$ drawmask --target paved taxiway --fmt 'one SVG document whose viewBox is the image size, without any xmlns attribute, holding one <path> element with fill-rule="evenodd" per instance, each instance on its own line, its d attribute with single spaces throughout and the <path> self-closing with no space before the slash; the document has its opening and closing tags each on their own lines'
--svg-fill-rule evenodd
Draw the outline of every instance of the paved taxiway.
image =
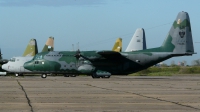
<svg viewBox="0 0 200 112">
<path fill-rule="evenodd" d="M 90 112 L 147 112 L 200 112 L 200 77 L 196 76 L 191 77 L 187 76 L 173 77 L 146 77 L 124 76 L 113 76 L 109 79 L 93 79 L 90 77 L 85 76 L 71 77 L 67 78 L 67 77 L 58 76 L 56 77 L 50 76 L 45 79 L 42 79 L 38 76 L 12 77 L 14 76 L 0 76 L 0 111 L 19 112 L 60 112 L 83 112 L 81 111 Z"/>
</svg>

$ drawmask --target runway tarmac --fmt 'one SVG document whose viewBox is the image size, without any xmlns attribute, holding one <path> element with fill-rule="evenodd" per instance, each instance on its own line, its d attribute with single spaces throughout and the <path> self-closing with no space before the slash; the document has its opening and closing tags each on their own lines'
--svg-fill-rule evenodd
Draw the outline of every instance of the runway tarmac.
<svg viewBox="0 0 200 112">
<path fill-rule="evenodd" d="M 5 112 L 9 111 L 10 112 L 200 112 L 200 76 L 182 76 L 164 77 L 124 76 L 113 76 L 109 79 L 93 79 L 88 76 L 68 77 L 56 76 L 48 76 L 45 80 L 38 76 L 26 76 L 22 77 L 6 76 L 0 76 L 0 111 Z"/>
</svg>

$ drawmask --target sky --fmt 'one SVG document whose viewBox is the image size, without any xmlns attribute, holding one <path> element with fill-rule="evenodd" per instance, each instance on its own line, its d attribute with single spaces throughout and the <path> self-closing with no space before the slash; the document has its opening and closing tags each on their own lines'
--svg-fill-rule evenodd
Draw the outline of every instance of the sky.
<svg viewBox="0 0 200 112">
<path fill-rule="evenodd" d="M 48 37 L 53 36 L 55 41 L 54 43 L 55 51 L 59 51 L 72 50 L 72 44 L 74 44 L 76 50 L 79 46 L 80 51 L 97 50 L 111 50 L 117 37 L 121 37 L 123 42 L 123 51 L 125 50 L 137 28 L 144 28 L 145 31 L 147 48 L 152 48 L 161 46 L 171 27 L 173 22 L 180 11 L 184 11 L 189 13 L 192 30 L 193 39 L 195 52 L 198 53 L 192 56 L 177 57 L 169 59 L 164 63 L 171 64 L 172 60 L 176 63 L 185 60 L 190 65 L 192 60 L 200 59 L 199 49 L 200 47 L 200 38 L 198 34 L 200 29 L 200 7 L 199 9 L 200 1 L 198 0 L 191 0 L 193 1 L 185 0 L 0 0 L 0 46 L 4 59 L 8 59 L 14 56 L 22 56 L 23 53 L 30 39 L 33 38 L 37 39 L 38 50 L 41 51 Z"/>
</svg>

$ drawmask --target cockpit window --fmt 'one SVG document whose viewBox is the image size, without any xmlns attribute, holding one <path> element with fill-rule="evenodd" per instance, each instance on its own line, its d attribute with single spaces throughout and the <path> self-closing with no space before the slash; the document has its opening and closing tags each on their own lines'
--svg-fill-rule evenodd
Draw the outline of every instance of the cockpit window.
<svg viewBox="0 0 200 112">
<path fill-rule="evenodd" d="M 15 62 L 15 58 L 11 58 L 10 61 L 11 62 Z"/>
<path fill-rule="evenodd" d="M 35 60 L 39 59 L 42 59 L 42 55 L 37 55 L 35 56 L 34 56 L 33 60 L 37 59 Z"/>
</svg>

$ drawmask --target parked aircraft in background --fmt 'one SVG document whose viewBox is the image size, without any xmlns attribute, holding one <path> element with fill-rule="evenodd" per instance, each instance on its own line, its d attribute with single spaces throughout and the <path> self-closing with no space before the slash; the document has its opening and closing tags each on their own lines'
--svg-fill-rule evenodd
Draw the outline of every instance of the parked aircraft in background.
<svg viewBox="0 0 200 112">
<path fill-rule="evenodd" d="M 5 69 L 4 71 L 2 68 L 2 64 L 4 64 L 8 62 L 8 60 L 6 59 L 2 59 L 1 48 L 0 51 L 0 75 L 6 75 Z"/>
<path fill-rule="evenodd" d="M 31 39 L 28 44 L 22 56 L 24 57 L 29 56 L 35 56 L 36 53 L 37 55 L 38 51 L 36 39 Z"/>
<path fill-rule="evenodd" d="M 18 57 L 14 57 L 10 59 L 8 63 L 4 64 L 2 67 L 2 69 L 6 70 L 6 71 L 15 73 L 16 76 L 23 75 L 24 73 L 28 73 L 32 72 L 28 70 L 23 68 L 24 63 L 31 60 L 32 59 L 34 55 L 38 53 L 37 43 L 35 39 L 31 39 L 23 55 L 24 56 Z M 46 43 L 43 48 L 42 52 L 50 51 L 54 50 L 54 39 L 53 37 L 49 37 Z M 50 49 L 49 47 L 50 45 Z"/>
<path fill-rule="evenodd" d="M 122 74 L 126 75 L 132 73 L 145 69 L 156 64 L 172 57 L 183 56 L 190 56 L 194 54 L 192 35 L 189 16 L 187 12 L 181 11 L 178 15 L 171 28 L 164 42 L 160 47 L 142 50 L 131 52 L 127 52 L 105 51 L 84 51 L 80 52 L 79 49 L 77 52 L 73 51 L 61 51 L 45 52 L 36 54 L 32 60 L 25 63 L 24 66 L 25 69 L 38 73 L 42 73 L 42 78 L 46 78 L 47 74 L 51 73 L 70 74 L 86 74 L 90 75 L 94 78 L 107 78 L 114 74 Z"/>
<path fill-rule="evenodd" d="M 7 59 L 3 59 L 2 57 L 1 50 L 0 48 L 0 65 L 7 63 L 9 61 Z"/>
<path fill-rule="evenodd" d="M 140 28 L 136 29 L 136 30 L 127 48 L 125 51 L 126 52 L 135 51 L 142 50 L 146 49 L 146 43 L 145 32 L 143 28 Z"/>
<path fill-rule="evenodd" d="M 122 50 L 122 38 L 118 38 L 115 43 L 112 49 L 112 51 L 121 52 Z"/>
<path fill-rule="evenodd" d="M 38 53 L 37 44 L 35 39 L 31 39 L 28 44 L 23 54 L 23 56 L 35 56 L 36 53 Z M 2 59 L 2 58 L 1 54 L 2 55 L 0 50 L 0 55 L 1 53 L 0 58 L 0 63 L 1 67 L 0 71 L 4 71 L 2 72 L 0 72 L 0 75 L 6 75 L 6 73 L 5 69 L 2 69 L 3 63 L 5 66 L 6 62 L 7 64 L 9 60 L 5 59 Z M 9 61 L 13 61 L 13 59 L 12 59 Z"/>
</svg>

